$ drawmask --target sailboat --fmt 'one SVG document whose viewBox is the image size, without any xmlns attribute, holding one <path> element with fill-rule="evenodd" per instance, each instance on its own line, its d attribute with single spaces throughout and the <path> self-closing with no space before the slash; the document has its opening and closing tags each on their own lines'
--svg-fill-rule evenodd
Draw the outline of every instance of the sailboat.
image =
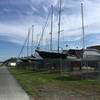
<svg viewBox="0 0 100 100">
<path fill-rule="evenodd" d="M 61 16 L 61 0 L 60 0 L 59 11 L 59 17 L 58 30 L 58 48 L 56 52 L 52 50 L 52 38 L 53 24 L 53 6 L 51 6 L 52 13 L 51 14 L 51 29 L 50 36 L 51 34 L 50 47 L 50 51 L 41 51 L 37 49 L 36 52 L 43 58 L 57 58 L 55 59 L 59 58 L 66 59 L 67 55 L 68 54 L 62 53 L 59 51 L 60 46 L 59 48 L 59 46 L 60 32 L 62 30 L 60 30 Z"/>
<path fill-rule="evenodd" d="M 52 51 L 42 51 L 36 50 L 36 52 L 38 52 L 41 57 L 44 58 L 59 58 L 66 59 L 66 57 L 67 55 L 63 53 L 60 53 Z"/>
<path fill-rule="evenodd" d="M 22 48 L 19 55 L 18 60 L 20 59 L 20 60 L 24 62 L 35 61 L 39 61 L 43 59 L 39 57 L 35 57 L 33 54 L 33 30 L 34 26 L 32 24 L 32 35 L 31 48 L 31 55 L 29 55 L 29 42 L 30 32 L 30 28 L 28 31 L 28 35 Z M 21 54 L 23 50 L 26 43 L 27 43 L 27 56 L 25 57 L 20 57 Z"/>
</svg>

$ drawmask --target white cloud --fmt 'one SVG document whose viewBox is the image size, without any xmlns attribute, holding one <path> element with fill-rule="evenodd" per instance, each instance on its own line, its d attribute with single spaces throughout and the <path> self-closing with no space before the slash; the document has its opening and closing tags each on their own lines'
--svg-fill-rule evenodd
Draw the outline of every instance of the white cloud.
<svg viewBox="0 0 100 100">
<path fill-rule="evenodd" d="M 38 9 L 37 9 L 33 6 L 31 6 L 32 10 L 36 12 L 39 12 Z"/>
<path fill-rule="evenodd" d="M 68 1 L 64 0 L 63 7 L 66 8 L 66 7 L 72 10 L 71 14 L 67 14 L 67 10 L 69 9 L 66 9 L 65 13 L 62 12 L 63 16 L 62 14 L 61 26 L 61 30 L 63 30 L 65 31 L 61 33 L 65 35 L 63 36 L 71 36 L 76 35 L 78 39 L 82 33 L 81 26 L 81 12 L 80 1 L 78 2 L 76 2 L 69 0 Z M 24 23 L 16 22 L 14 23 L 19 23 L 15 25 L 7 24 L 0 24 L 0 33 L 3 33 L 11 35 L 16 35 L 20 37 L 23 37 L 23 41 L 26 35 L 27 35 L 27 31 L 28 27 L 29 27 L 33 24 L 35 25 L 34 40 L 37 41 L 37 34 L 41 35 L 41 31 L 43 26 L 45 23 L 46 18 L 37 17 L 39 16 L 37 15 L 32 15 L 28 14 L 26 19 L 21 19 L 24 20 Z M 84 15 L 85 29 L 85 33 L 88 34 L 100 32 L 100 13 L 99 15 L 100 7 L 100 1 L 98 0 L 93 2 L 88 0 L 84 0 Z M 58 0 L 49 0 L 51 1 L 45 0 L 30 0 L 32 3 L 38 5 L 38 6 L 42 4 L 43 8 L 46 13 L 45 14 L 49 13 L 48 12 L 48 7 L 52 4 L 56 6 L 57 6 L 57 4 Z M 54 31 L 53 37 L 56 38 L 57 38 L 58 22 L 58 16 L 56 15 L 54 16 L 54 20 L 53 33 Z M 49 24 L 45 32 L 44 37 L 45 38 L 49 37 L 50 27 L 50 22 L 49 20 Z M 42 11 L 41 13 L 40 10 L 42 9 L 36 8 L 30 4 L 33 12 L 38 12 L 39 14 L 39 11 L 41 16 Z M 32 12 L 28 12 L 31 13 L 33 13 Z M 63 0 L 62 1 L 63 3 Z M 74 9 L 75 8 L 77 9 Z"/>
</svg>

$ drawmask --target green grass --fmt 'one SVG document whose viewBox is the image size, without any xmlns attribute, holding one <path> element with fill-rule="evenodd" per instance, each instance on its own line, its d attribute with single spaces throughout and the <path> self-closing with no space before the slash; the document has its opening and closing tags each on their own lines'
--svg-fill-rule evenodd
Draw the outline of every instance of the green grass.
<svg viewBox="0 0 100 100">
<path fill-rule="evenodd" d="M 9 69 L 10 71 L 18 81 L 28 94 L 34 97 L 38 97 L 40 96 L 40 92 L 38 91 L 43 87 L 47 87 L 52 89 L 57 88 L 60 90 L 61 89 L 66 90 L 68 89 L 77 91 L 81 93 L 85 92 L 83 93 L 85 93 L 93 91 L 99 92 L 100 94 L 100 81 L 94 80 L 86 80 L 80 79 L 82 80 L 75 79 L 69 76 L 65 77 L 62 76 L 58 73 L 42 72 L 36 72 L 24 70 L 13 69 Z"/>
</svg>

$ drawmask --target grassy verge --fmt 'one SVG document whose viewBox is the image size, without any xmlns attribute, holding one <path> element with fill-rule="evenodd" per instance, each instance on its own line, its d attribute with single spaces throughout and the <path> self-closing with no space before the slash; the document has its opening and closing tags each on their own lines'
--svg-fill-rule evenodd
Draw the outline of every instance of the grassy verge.
<svg viewBox="0 0 100 100">
<path fill-rule="evenodd" d="M 60 90 L 58 91 L 62 90 L 65 91 L 63 90 L 68 91 L 76 91 L 77 93 L 81 93 L 82 95 L 86 95 L 88 93 L 93 92 L 93 93 L 95 92 L 100 94 L 100 81 L 94 80 L 79 80 L 73 79 L 73 78 L 69 76 L 67 77 L 63 77 L 59 74 L 58 73 L 42 72 L 36 72 L 24 70 L 13 69 L 9 69 L 10 71 L 18 81 L 28 94 L 36 98 L 41 98 L 42 94 L 41 96 L 41 92 L 44 88 L 45 89 L 44 91 L 48 89 L 51 90 Z"/>
</svg>

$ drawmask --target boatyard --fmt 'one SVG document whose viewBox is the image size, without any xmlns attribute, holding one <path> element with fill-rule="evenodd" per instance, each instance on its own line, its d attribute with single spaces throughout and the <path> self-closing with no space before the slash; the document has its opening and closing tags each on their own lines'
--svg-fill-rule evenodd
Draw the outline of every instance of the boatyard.
<svg viewBox="0 0 100 100">
<path fill-rule="evenodd" d="M 82 1 L 74 2 L 73 0 L 69 1 L 63 0 L 56 0 L 54 3 L 52 0 L 48 1 L 40 0 L 39 1 L 31 0 L 23 2 L 23 0 L 19 3 L 17 0 L 15 3 L 11 0 L 7 4 L 2 1 L 2 5 L 0 7 L 6 5 L 0 14 L 6 14 L 7 18 L 11 18 L 8 21 L 3 20 L 0 16 L 0 20 L 5 22 L 0 24 L 1 26 L 6 23 L 6 24 L 10 22 L 10 24 L 5 26 L 4 29 L 0 30 L 2 33 L 0 36 L 1 45 L 0 50 L 1 48 L 0 67 L 0 100 L 100 100 L 100 37 L 99 32 L 100 34 L 99 28 L 98 22 L 99 24 L 99 14 L 95 14 L 95 9 L 97 13 L 99 8 L 98 3 L 94 4 L 95 3 L 88 1 Z M 10 9 L 10 5 L 12 8 L 14 9 Z M 97 15 L 94 17 L 91 15 Z M 12 24 L 13 22 L 13 26 L 9 26 Z M 13 20 L 12 15 L 15 19 Z M 96 24 L 95 19 L 97 22 Z"/>
</svg>

